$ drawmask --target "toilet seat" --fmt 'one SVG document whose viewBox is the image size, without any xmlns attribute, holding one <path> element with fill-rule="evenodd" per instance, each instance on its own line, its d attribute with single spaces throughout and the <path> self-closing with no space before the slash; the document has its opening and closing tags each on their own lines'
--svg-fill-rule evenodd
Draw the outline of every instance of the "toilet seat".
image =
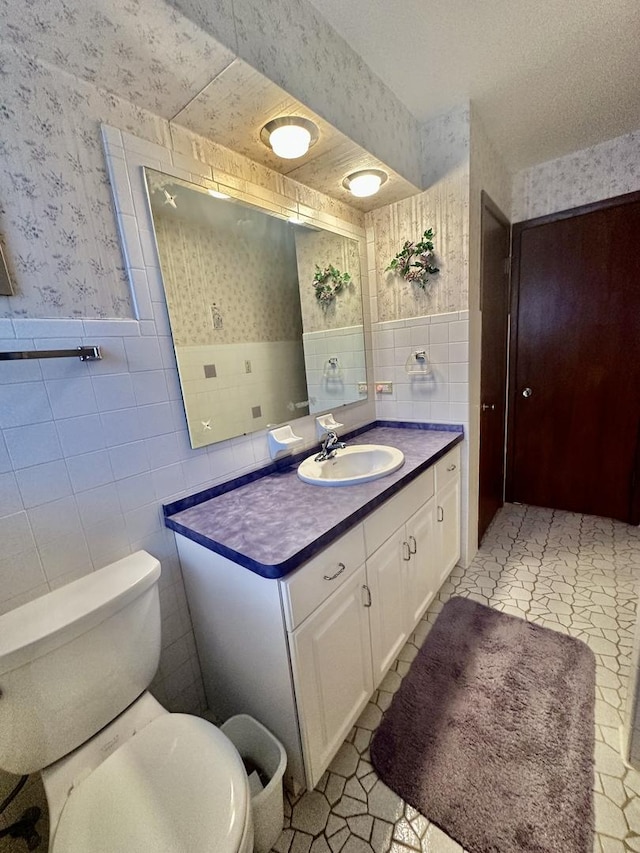
<svg viewBox="0 0 640 853">
<path fill-rule="evenodd" d="M 180 714 L 167 714 L 153 720 L 114 752 L 88 776 L 73 788 L 65 804 L 53 838 L 51 853 L 202 853 L 236 853 L 240 850 L 249 816 L 250 801 L 247 778 L 239 755 L 227 737 L 213 725 L 199 718 Z"/>
</svg>

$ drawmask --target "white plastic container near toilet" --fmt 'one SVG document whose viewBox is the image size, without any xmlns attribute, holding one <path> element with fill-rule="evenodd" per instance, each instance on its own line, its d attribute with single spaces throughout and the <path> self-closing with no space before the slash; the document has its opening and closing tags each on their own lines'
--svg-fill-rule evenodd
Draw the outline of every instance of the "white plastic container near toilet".
<svg viewBox="0 0 640 853">
<path fill-rule="evenodd" d="M 232 742 L 250 771 L 252 764 L 258 767 L 266 779 L 263 787 L 262 782 L 254 783 L 251 772 L 249 776 L 254 827 L 254 853 L 269 853 L 282 832 L 284 820 L 284 811 L 282 779 L 286 768 L 287 759 L 284 747 L 267 728 L 249 715 L 242 714 L 231 717 L 221 726 L 221 730 Z"/>
<path fill-rule="evenodd" d="M 253 825 L 248 778 L 237 750 L 221 730 L 198 717 L 169 713 L 146 690 L 157 668 L 160 650 L 159 561 L 141 551 L 0 616 L 0 768 L 19 775 L 41 770 L 50 813 L 50 853 L 119 853 L 148 850 L 158 853 L 252 853 Z"/>
</svg>

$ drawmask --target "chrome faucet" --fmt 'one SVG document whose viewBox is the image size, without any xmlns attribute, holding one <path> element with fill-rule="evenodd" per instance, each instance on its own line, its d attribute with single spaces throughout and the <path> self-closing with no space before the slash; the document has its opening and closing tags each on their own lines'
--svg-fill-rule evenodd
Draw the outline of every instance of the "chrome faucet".
<svg viewBox="0 0 640 853">
<path fill-rule="evenodd" d="M 345 443 L 338 440 L 338 436 L 335 432 L 329 431 L 323 439 L 320 452 L 314 457 L 314 461 L 319 462 L 324 461 L 333 457 L 338 449 L 345 448 Z"/>
</svg>

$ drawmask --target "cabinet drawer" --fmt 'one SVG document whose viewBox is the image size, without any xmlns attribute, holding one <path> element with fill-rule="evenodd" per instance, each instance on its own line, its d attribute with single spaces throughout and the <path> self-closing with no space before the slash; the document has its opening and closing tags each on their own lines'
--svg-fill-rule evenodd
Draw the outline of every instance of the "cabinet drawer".
<svg viewBox="0 0 640 853">
<path fill-rule="evenodd" d="M 363 523 L 367 557 L 371 555 L 381 545 L 421 506 L 434 495 L 434 475 L 433 468 L 429 468 L 366 518 Z"/>
<path fill-rule="evenodd" d="M 435 479 L 436 487 L 439 491 L 450 482 L 455 479 L 460 475 L 460 446 L 458 445 L 437 462 L 435 466 Z"/>
<path fill-rule="evenodd" d="M 365 559 L 365 552 L 362 526 L 358 525 L 328 547 L 320 554 L 307 562 L 280 582 L 281 592 L 285 615 L 287 630 L 292 631 L 361 566 Z"/>
</svg>

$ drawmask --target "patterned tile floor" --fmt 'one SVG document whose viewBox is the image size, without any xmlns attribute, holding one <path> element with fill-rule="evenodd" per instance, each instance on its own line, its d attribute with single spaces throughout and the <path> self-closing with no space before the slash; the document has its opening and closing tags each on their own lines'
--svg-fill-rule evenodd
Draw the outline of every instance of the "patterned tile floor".
<svg viewBox="0 0 640 853">
<path fill-rule="evenodd" d="M 620 756 L 620 726 L 625 705 L 635 620 L 636 582 L 640 577 L 640 530 L 606 519 L 508 504 L 496 517 L 475 560 L 467 570 L 456 567 L 381 685 L 316 790 L 285 802 L 286 826 L 273 851 L 281 853 L 462 853 L 462 848 L 383 785 L 367 760 L 370 738 L 445 601 L 453 595 L 468 596 L 496 608 L 583 639 L 592 647 L 597 659 L 596 746 L 596 838 L 593 853 L 640 852 L 640 773 L 626 767 Z M 38 826 L 44 837 L 37 851 L 47 851 L 46 805 L 38 776 L 2 818 L 15 820 L 29 804 L 41 805 L 46 817 Z M 0 838 L 0 853 L 27 850 L 24 842 Z M 0 790 L 0 799 L 9 792 Z"/>
<path fill-rule="evenodd" d="M 453 595 L 466 596 L 499 609 L 582 639 L 592 647 L 597 660 L 595 783 L 596 831 L 594 853 L 640 852 L 640 773 L 625 766 L 620 755 L 620 729 L 625 706 L 635 621 L 636 583 L 640 576 L 640 530 L 608 519 L 508 504 L 494 520 L 472 565 L 466 570 L 456 567 L 392 667 L 316 789 L 295 799 L 288 794 L 285 803 L 285 828 L 273 850 L 284 853 L 463 853 L 462 847 L 399 798 L 380 781 L 368 760 L 368 747 L 374 731 L 444 602 Z"/>
</svg>

